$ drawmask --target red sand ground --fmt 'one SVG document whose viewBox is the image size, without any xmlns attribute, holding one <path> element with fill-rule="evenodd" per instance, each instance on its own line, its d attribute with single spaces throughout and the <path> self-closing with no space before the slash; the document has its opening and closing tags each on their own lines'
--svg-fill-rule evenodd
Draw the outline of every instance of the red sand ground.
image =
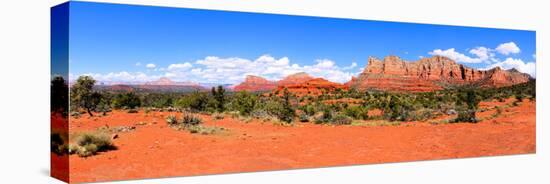
<svg viewBox="0 0 550 184">
<path fill-rule="evenodd" d="M 222 126 L 229 129 L 228 132 L 215 135 L 207 135 L 191 134 L 186 131 L 178 131 L 168 127 L 164 119 L 170 112 L 157 112 L 130 114 L 118 111 L 104 117 L 83 117 L 71 120 L 70 132 L 91 131 L 106 124 L 111 127 L 118 126 L 136 126 L 136 131 L 119 133 L 119 137 L 113 141 L 119 150 L 104 152 L 84 159 L 75 155 L 70 155 L 70 182 L 87 182 L 175 176 L 182 176 L 257 171 L 364 164 L 471 157 L 531 153 L 535 153 L 535 102 L 525 101 L 518 106 L 504 109 L 500 116 L 475 124 L 465 123 L 433 125 L 429 123 L 414 122 L 404 123 L 398 126 L 339 126 L 317 125 L 310 123 L 299 123 L 290 127 L 255 121 L 244 123 L 228 117 L 222 120 L 213 120 L 207 116 L 202 116 L 207 125 Z M 503 103 L 495 102 L 482 102 L 481 107 L 492 107 L 510 102 Z M 489 117 L 495 110 L 478 113 L 478 117 Z M 134 125 L 139 122 L 147 122 L 149 125 Z"/>
</svg>

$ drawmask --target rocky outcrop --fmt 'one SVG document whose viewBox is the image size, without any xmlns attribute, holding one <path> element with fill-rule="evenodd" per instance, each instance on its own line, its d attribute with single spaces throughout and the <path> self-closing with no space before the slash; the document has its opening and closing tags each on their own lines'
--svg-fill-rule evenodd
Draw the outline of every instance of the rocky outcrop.
<svg viewBox="0 0 550 184">
<path fill-rule="evenodd" d="M 320 95 L 324 93 L 329 93 L 337 90 L 338 89 L 346 90 L 349 88 L 342 84 L 331 82 L 322 78 L 314 78 L 300 83 L 281 85 L 279 85 L 274 93 L 280 95 L 281 95 L 285 88 L 290 92 L 297 96 L 304 96 L 309 95 L 316 96 Z"/>
<path fill-rule="evenodd" d="M 277 86 L 276 82 L 268 80 L 258 76 L 248 75 L 245 80 L 245 81 L 235 86 L 234 86 L 233 90 L 238 91 L 267 91 L 271 90 L 276 89 Z"/>
<path fill-rule="evenodd" d="M 313 77 L 308 74 L 304 72 L 300 72 L 290 75 L 289 75 L 283 79 L 277 82 L 277 85 L 280 86 L 288 85 L 299 84 L 303 83 L 312 79 L 314 79 L 314 77 Z"/>
<path fill-rule="evenodd" d="M 270 90 L 277 89 L 277 86 L 291 85 L 295 84 L 299 84 L 305 82 L 314 78 L 309 75 L 308 74 L 303 72 L 298 72 L 300 73 L 293 74 L 286 77 L 279 81 L 270 81 L 261 77 L 257 76 L 249 75 L 246 77 L 245 81 L 237 85 L 233 88 L 236 91 L 266 91 Z"/>
<path fill-rule="evenodd" d="M 367 66 L 359 76 L 346 83 L 347 86 L 356 88 L 362 90 L 370 89 L 392 91 L 401 91 L 422 92 L 438 90 L 442 89 L 448 86 L 470 84 L 478 84 L 485 87 L 501 87 L 526 82 L 530 79 L 529 75 L 521 73 L 517 71 L 508 71 L 497 68 L 489 70 L 479 70 L 467 67 L 456 62 L 446 57 L 440 56 L 436 56 L 429 58 L 424 58 L 415 62 L 404 61 L 396 56 L 389 56 L 381 60 L 374 58 L 369 58 Z"/>
</svg>

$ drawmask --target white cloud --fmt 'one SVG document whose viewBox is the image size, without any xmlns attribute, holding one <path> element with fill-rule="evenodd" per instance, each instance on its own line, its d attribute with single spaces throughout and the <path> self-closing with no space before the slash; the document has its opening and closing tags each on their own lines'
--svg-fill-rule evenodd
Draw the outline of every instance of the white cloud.
<svg viewBox="0 0 550 184">
<path fill-rule="evenodd" d="M 481 58 L 473 58 L 465 55 L 454 50 L 456 49 L 452 48 L 446 50 L 436 49 L 428 53 L 431 55 L 435 55 L 444 56 L 449 58 L 458 62 L 465 63 L 480 63 L 484 61 L 486 61 Z M 477 50 L 476 49 L 475 53 L 481 54 L 481 51 Z"/>
<path fill-rule="evenodd" d="M 192 67 L 192 64 L 188 62 L 184 62 L 186 63 L 171 64 L 168 66 L 168 70 L 184 69 L 187 69 Z"/>
<path fill-rule="evenodd" d="M 528 74 L 534 78 L 536 77 L 536 66 L 535 62 L 525 62 L 520 59 L 508 58 L 507 59 L 501 62 L 495 63 L 487 67 L 486 69 L 490 69 L 498 66 L 499 67 L 506 70 L 514 68 L 523 73 L 527 73 Z"/>
<path fill-rule="evenodd" d="M 355 62 L 351 62 L 353 63 L 349 66 L 344 67 L 341 69 L 346 70 L 350 70 L 358 66 L 359 65 Z"/>
<path fill-rule="evenodd" d="M 519 53 L 520 52 L 520 48 L 513 42 L 507 42 L 509 43 L 505 43 L 498 45 L 498 46 L 495 50 L 500 53 L 504 55 L 515 54 Z"/>
<path fill-rule="evenodd" d="M 137 66 L 141 66 L 141 64 L 142 63 L 138 62 L 134 65 Z"/>
<path fill-rule="evenodd" d="M 146 67 L 152 69 L 156 67 L 156 65 L 152 63 L 150 63 L 146 65 Z"/>
<path fill-rule="evenodd" d="M 484 47 L 477 47 L 475 48 L 470 50 L 469 53 L 474 55 L 481 60 L 485 61 L 489 59 L 494 57 L 494 53 L 492 53 L 492 50 L 488 48 Z"/>
<path fill-rule="evenodd" d="M 437 55 L 444 56 L 461 63 L 480 63 L 484 62 L 489 64 L 490 63 L 500 62 L 498 58 L 495 53 L 499 53 L 503 55 L 515 54 L 520 52 L 520 48 L 513 42 L 509 42 L 507 43 L 503 43 L 497 46 L 497 48 L 493 49 L 481 46 L 475 48 L 468 51 L 468 55 L 461 53 L 452 48 L 444 50 L 440 49 L 436 49 L 428 53 L 431 55 Z"/>
<path fill-rule="evenodd" d="M 124 71 L 120 72 L 113 72 L 105 74 L 95 73 L 87 73 L 79 75 L 80 76 L 89 76 L 93 77 L 96 81 L 100 82 L 111 83 L 138 83 L 148 81 L 156 80 L 161 77 L 159 76 L 150 76 L 144 73 L 140 72 L 131 73 L 129 72 Z M 73 80 L 76 80 L 76 78 L 69 77 Z"/>
<path fill-rule="evenodd" d="M 193 68 L 190 63 L 178 64 L 173 64 L 169 66 L 165 76 L 169 77 L 175 80 L 223 83 L 235 84 L 243 81 L 246 75 L 255 75 L 263 77 L 269 80 L 279 80 L 291 74 L 301 72 L 305 72 L 315 77 L 321 77 L 334 82 L 345 82 L 351 79 L 353 73 L 345 71 L 356 67 L 357 63 L 353 62 L 350 66 L 342 67 L 337 66 L 334 61 L 327 59 L 318 59 L 314 65 L 300 65 L 295 63 L 291 63 L 290 59 L 286 57 L 276 58 L 269 55 L 263 55 L 253 60 L 235 57 L 223 58 L 213 56 L 209 56 L 196 61 Z"/>
</svg>

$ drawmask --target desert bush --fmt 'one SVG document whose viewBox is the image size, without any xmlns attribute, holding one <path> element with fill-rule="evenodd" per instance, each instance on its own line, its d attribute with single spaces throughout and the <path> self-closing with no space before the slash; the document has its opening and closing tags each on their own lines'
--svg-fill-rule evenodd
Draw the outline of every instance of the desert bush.
<svg viewBox="0 0 550 184">
<path fill-rule="evenodd" d="M 278 119 L 287 123 L 291 123 L 295 115 L 295 111 L 287 101 L 286 103 L 284 99 L 277 99 L 273 100 L 269 100 L 263 103 L 263 108 L 262 106 L 263 111 L 262 110 L 256 111 L 252 111 L 256 113 L 255 115 L 257 115 L 261 113 L 262 112 L 266 112 L 268 117 L 269 116 L 274 116 L 278 118 Z M 266 116 L 267 115 L 262 115 L 262 116 Z"/>
<path fill-rule="evenodd" d="M 465 90 L 460 90 L 457 94 L 457 110 L 458 114 L 456 119 L 452 122 L 470 122 L 474 123 L 478 121 L 475 114 L 477 110 L 479 103 L 479 99 L 477 99 L 475 90 L 471 89 L 463 89 Z"/>
<path fill-rule="evenodd" d="M 67 149 L 68 149 L 66 141 L 60 133 L 54 132 L 55 133 L 51 133 L 51 138 L 50 136 L 51 145 L 50 143 L 51 148 L 50 151 L 58 155 L 62 155 L 66 153 L 67 153 Z"/>
<path fill-rule="evenodd" d="M 178 123 L 185 125 L 198 125 L 204 122 L 202 120 L 200 117 L 190 114 L 184 114 L 180 122 Z"/>
<path fill-rule="evenodd" d="M 212 114 L 212 116 L 215 120 L 219 120 L 224 119 L 224 114 L 222 113 L 216 113 Z"/>
<path fill-rule="evenodd" d="M 299 121 L 302 122 L 309 122 L 309 116 L 307 114 L 303 113 L 299 115 Z"/>
<path fill-rule="evenodd" d="M 240 111 L 238 112 L 242 115 L 248 116 L 254 109 L 258 100 L 257 96 L 248 92 L 244 91 L 241 91 L 234 95 L 233 99 L 231 103 L 233 110 Z"/>
<path fill-rule="evenodd" d="M 139 112 L 138 109 L 137 109 L 131 108 L 133 109 L 130 109 L 126 112 L 129 113 L 138 113 Z"/>
<path fill-rule="evenodd" d="M 282 108 L 278 115 L 277 115 L 279 119 L 285 122 L 290 123 L 292 122 L 295 116 L 295 110 L 292 105 L 291 102 L 291 98 L 293 98 L 293 97 L 290 93 L 286 87 L 283 91 L 282 104 Z"/>
<path fill-rule="evenodd" d="M 174 115 L 169 115 L 168 117 L 167 115 L 166 121 L 168 125 L 176 125 L 178 123 L 177 120 L 176 116 Z"/>
<path fill-rule="evenodd" d="M 75 143 L 69 147 L 71 153 L 75 153 L 82 157 L 86 157 L 94 155 L 98 152 L 111 150 L 116 148 L 112 142 L 110 136 L 104 133 L 98 132 L 93 133 L 83 133 L 78 135 L 75 139 Z"/>
<path fill-rule="evenodd" d="M 331 124 L 340 125 L 348 125 L 352 123 L 352 118 L 349 117 L 343 114 L 337 113 L 339 114 L 334 115 L 330 121 Z"/>
<path fill-rule="evenodd" d="M 176 107 L 193 111 L 197 112 L 204 111 L 207 107 L 209 100 L 207 93 L 201 92 L 196 91 L 192 93 L 182 97 L 176 101 L 175 106 Z"/>
<path fill-rule="evenodd" d="M 321 112 L 316 113 L 313 118 L 314 118 L 314 123 L 319 124 L 327 123 L 331 121 L 333 117 L 333 113 L 330 109 L 326 108 Z"/>
<path fill-rule="evenodd" d="M 81 116 L 81 113 L 77 111 L 71 111 L 70 114 L 71 117 L 78 118 Z"/>
<path fill-rule="evenodd" d="M 345 115 L 346 115 L 355 119 L 361 120 L 365 120 L 368 119 L 368 110 L 366 107 L 360 106 L 348 106 L 344 111 Z"/>
<path fill-rule="evenodd" d="M 166 120 L 168 125 L 173 128 L 177 130 L 186 130 L 190 132 L 191 133 L 197 133 L 205 135 L 212 134 L 213 134 L 217 132 L 225 130 L 223 127 L 210 127 L 202 125 L 203 122 L 201 118 L 192 114 L 188 113 L 185 113 L 180 120 L 177 120 L 175 116 L 172 115 L 168 116 Z"/>
<path fill-rule="evenodd" d="M 251 117 L 261 119 L 265 117 L 271 116 L 270 113 L 267 112 L 266 107 L 267 105 L 268 107 L 268 105 L 264 103 L 266 105 L 260 109 L 254 109 L 250 114 Z"/>
</svg>

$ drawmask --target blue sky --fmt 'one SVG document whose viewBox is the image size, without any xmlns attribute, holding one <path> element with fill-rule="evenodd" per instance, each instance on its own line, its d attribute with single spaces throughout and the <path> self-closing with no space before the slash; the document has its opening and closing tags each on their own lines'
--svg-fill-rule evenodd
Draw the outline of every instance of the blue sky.
<svg viewBox="0 0 550 184">
<path fill-rule="evenodd" d="M 535 31 L 526 31 L 402 23 L 313 17 L 203 10 L 176 8 L 107 4 L 98 3 L 70 2 L 70 74 L 71 80 L 80 75 L 91 75 L 101 81 L 110 82 L 141 82 L 166 77 L 176 81 L 189 81 L 207 83 L 237 83 L 243 80 L 246 74 L 258 75 L 275 81 L 289 74 L 302 71 L 337 82 L 345 82 L 362 70 L 366 65 L 369 56 L 382 58 L 388 55 L 396 55 L 408 61 L 413 61 L 434 55 L 444 55 L 468 66 L 483 69 L 500 66 L 506 69 L 513 68 L 535 76 Z"/>
</svg>

